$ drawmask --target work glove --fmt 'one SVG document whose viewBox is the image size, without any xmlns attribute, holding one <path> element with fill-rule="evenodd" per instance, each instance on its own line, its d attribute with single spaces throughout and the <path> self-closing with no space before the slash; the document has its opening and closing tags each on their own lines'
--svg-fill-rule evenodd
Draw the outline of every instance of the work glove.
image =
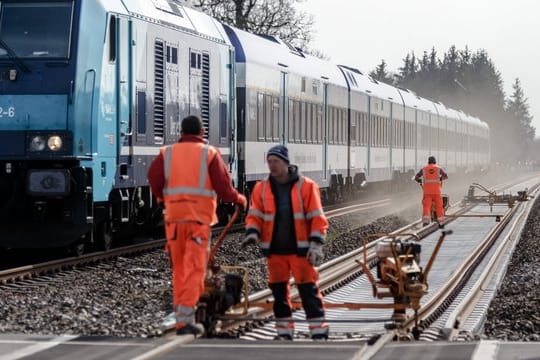
<svg viewBox="0 0 540 360">
<path fill-rule="evenodd" d="M 310 246 L 307 252 L 306 258 L 309 263 L 314 266 L 319 266 L 323 259 L 323 249 L 322 251 L 323 244 L 319 243 L 315 241 L 311 241 Z"/>
<path fill-rule="evenodd" d="M 243 211 L 245 211 L 247 207 L 247 200 L 245 196 L 241 194 L 238 194 L 238 196 L 235 202 L 242 210 Z"/>
<path fill-rule="evenodd" d="M 241 242 L 241 249 L 244 249 L 251 245 L 256 245 L 258 241 L 258 237 L 256 233 L 252 233 L 248 235 L 247 235 L 245 239 Z"/>
</svg>

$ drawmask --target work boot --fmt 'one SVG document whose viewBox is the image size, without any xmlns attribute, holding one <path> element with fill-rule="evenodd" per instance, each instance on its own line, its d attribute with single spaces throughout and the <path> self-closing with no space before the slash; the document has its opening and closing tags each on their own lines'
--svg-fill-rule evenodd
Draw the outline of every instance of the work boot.
<svg viewBox="0 0 540 360">
<path fill-rule="evenodd" d="M 176 334 L 179 335 L 184 335 L 191 334 L 195 336 L 204 334 L 205 329 L 203 325 L 199 323 L 195 323 L 193 324 L 189 323 L 184 326 L 176 329 Z"/>
<path fill-rule="evenodd" d="M 444 224 L 440 223 L 438 225 L 439 230 L 440 229 L 444 229 Z"/>
<path fill-rule="evenodd" d="M 429 224 L 430 223 L 423 222 L 422 225 L 424 227 L 428 226 Z"/>
<path fill-rule="evenodd" d="M 311 337 L 312 340 L 317 341 L 323 341 L 328 340 L 328 334 L 313 334 Z"/>
</svg>

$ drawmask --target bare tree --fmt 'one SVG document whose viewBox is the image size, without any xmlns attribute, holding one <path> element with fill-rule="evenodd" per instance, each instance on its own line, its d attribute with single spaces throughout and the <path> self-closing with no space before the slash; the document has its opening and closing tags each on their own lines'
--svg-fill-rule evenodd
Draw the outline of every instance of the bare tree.
<svg viewBox="0 0 540 360">
<path fill-rule="evenodd" d="M 193 0 L 192 5 L 222 22 L 253 33 L 277 36 L 286 42 L 297 47 L 306 48 L 309 43 L 312 39 L 312 35 L 314 23 L 313 15 L 300 11 L 295 8 L 295 4 L 305 0 Z"/>
</svg>

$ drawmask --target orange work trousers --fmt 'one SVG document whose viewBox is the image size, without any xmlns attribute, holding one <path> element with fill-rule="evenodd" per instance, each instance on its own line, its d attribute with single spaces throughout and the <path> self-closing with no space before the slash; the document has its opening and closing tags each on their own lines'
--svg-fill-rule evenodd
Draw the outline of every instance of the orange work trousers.
<svg viewBox="0 0 540 360">
<path fill-rule="evenodd" d="M 429 223 L 431 220 L 431 215 L 432 203 L 436 204 L 435 205 L 436 214 L 437 218 L 437 222 L 441 223 L 444 219 L 444 212 L 442 196 L 441 194 L 424 194 L 422 202 L 423 206 L 423 214 L 422 218 L 424 223 Z"/>
<path fill-rule="evenodd" d="M 275 283 L 288 282 L 291 274 L 292 273 L 296 284 L 311 283 L 315 283 L 318 281 L 319 275 L 315 267 L 308 262 L 306 257 L 297 256 L 296 253 L 292 255 L 270 255 L 267 259 L 267 264 L 269 275 L 269 283 L 271 284 Z"/>
<path fill-rule="evenodd" d="M 290 318 L 292 305 L 290 297 L 290 289 L 289 280 L 291 272 L 298 288 L 307 319 L 315 319 L 317 325 L 310 324 L 310 328 L 327 328 L 328 326 L 323 323 L 324 319 L 324 306 L 322 296 L 316 285 L 319 275 L 315 267 L 309 263 L 305 257 L 301 257 L 296 255 L 275 255 L 273 254 L 268 257 L 267 262 L 269 277 L 269 285 L 271 289 L 275 300 L 274 305 L 274 313 L 277 318 L 286 319 L 281 323 L 276 323 L 276 330 L 288 332 L 295 326 Z"/>
<path fill-rule="evenodd" d="M 166 223 L 165 228 L 166 232 L 167 244 L 172 265 L 173 302 L 175 310 L 178 305 L 189 307 L 194 307 L 197 303 L 204 291 L 204 283 L 208 259 L 210 238 L 211 232 L 210 225 L 201 224 L 196 222 L 187 222 L 183 223 Z"/>
</svg>

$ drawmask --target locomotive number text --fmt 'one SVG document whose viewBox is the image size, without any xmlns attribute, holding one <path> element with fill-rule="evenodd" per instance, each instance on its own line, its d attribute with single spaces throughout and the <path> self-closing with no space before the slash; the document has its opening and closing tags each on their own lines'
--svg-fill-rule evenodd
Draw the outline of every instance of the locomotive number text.
<svg viewBox="0 0 540 360">
<path fill-rule="evenodd" d="M 15 116 L 15 107 L 8 107 L 6 108 L 0 107 L 0 118 L 4 117 L 8 117 L 11 118 Z"/>
</svg>

